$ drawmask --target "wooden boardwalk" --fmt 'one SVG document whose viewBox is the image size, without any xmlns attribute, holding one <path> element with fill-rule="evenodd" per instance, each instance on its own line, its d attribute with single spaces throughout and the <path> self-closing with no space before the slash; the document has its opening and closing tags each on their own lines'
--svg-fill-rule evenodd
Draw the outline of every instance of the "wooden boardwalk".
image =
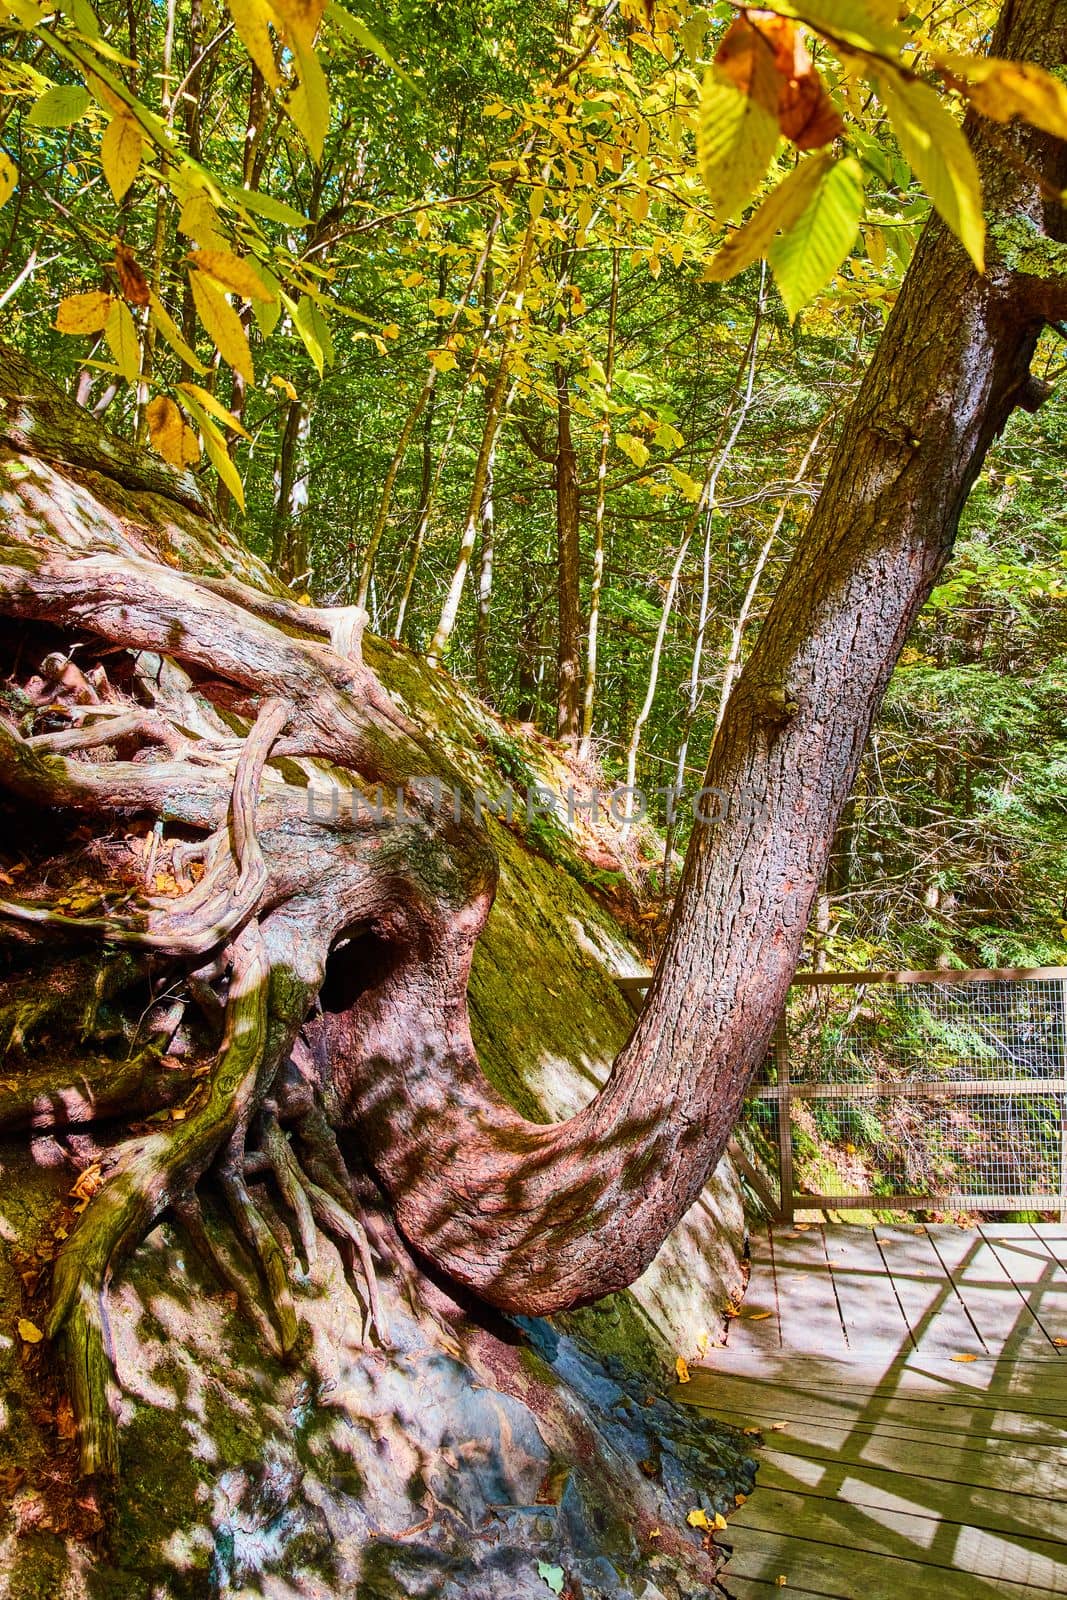
<svg viewBox="0 0 1067 1600">
<path fill-rule="evenodd" d="M 757 1488 L 717 1538 L 732 1551 L 721 1582 L 735 1600 L 766 1600 L 773 1594 L 865 1600 L 1037 1600 L 1067 1594 L 1067 1231 L 1063 1225 L 834 1227 L 797 1224 L 753 1236 L 750 1289 L 728 1340 L 676 1395 L 762 1437 Z"/>
</svg>

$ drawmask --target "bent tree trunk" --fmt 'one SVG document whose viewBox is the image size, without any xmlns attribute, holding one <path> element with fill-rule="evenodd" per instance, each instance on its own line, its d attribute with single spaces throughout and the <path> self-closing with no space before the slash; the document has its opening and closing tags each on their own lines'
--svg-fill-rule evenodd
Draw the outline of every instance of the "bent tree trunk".
<svg viewBox="0 0 1067 1600">
<path fill-rule="evenodd" d="M 929 226 L 829 473 L 823 496 L 733 695 L 707 770 L 719 822 L 694 828 L 676 908 L 648 1003 L 601 1094 L 568 1123 L 540 1127 L 520 1118 L 481 1077 L 464 1000 L 472 950 L 492 904 L 495 864 L 463 780 L 395 706 L 360 657 L 361 611 L 298 608 L 212 522 L 196 487 L 111 439 L 18 357 L 2 359 L 0 608 L 7 687 L 0 724 L 0 767 L 29 864 L 0 905 L 6 973 L 0 984 L 4 1044 L 27 1053 L 47 1029 L 47 1051 L 0 1088 L 0 1129 L 116 1117 L 122 1105 L 100 1018 L 118 993 L 148 992 L 151 1028 L 127 1111 L 141 1117 L 165 1066 L 170 1120 L 143 1123 L 102 1162 L 99 1186 L 57 1259 L 49 1334 L 62 1341 L 86 1469 L 114 1469 L 115 1440 L 107 1396 L 107 1282 L 156 1217 L 169 1205 L 206 1250 L 196 1186 L 212 1174 L 267 1287 L 281 1347 L 292 1345 L 296 1326 L 280 1248 L 245 1186 L 248 1172 L 272 1173 L 307 1246 L 321 1225 L 353 1245 L 373 1293 L 374 1265 L 335 1135 L 353 1130 L 413 1247 L 455 1279 L 504 1310 L 537 1314 L 585 1303 L 631 1283 L 696 1196 L 717 1161 L 779 1011 L 871 719 L 912 620 L 946 561 L 961 509 L 992 437 L 1028 392 L 1029 361 L 1044 320 L 1067 314 L 1065 283 L 1025 276 L 1002 256 L 981 279 L 938 223 Z M 1052 141 L 1013 131 L 1029 163 L 1007 171 L 983 151 L 989 200 L 1000 217 L 1045 225 L 1034 170 L 1062 188 L 1067 165 Z M 1063 58 L 1067 22 L 1055 0 L 1017 0 L 994 42 L 998 53 Z M 145 856 L 131 871 L 127 832 L 148 826 Z M 69 849 L 55 851 L 55 819 L 69 819 Z M 222 1257 L 217 1267 L 247 1296 L 249 1283 Z M 74 1041 L 65 1052 L 54 1043 L 64 1018 Z"/>
</svg>

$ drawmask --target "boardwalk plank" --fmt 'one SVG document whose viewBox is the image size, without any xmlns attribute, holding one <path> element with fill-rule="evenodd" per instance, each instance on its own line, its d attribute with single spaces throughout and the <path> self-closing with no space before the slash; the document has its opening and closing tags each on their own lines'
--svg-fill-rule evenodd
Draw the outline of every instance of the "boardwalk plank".
<svg viewBox="0 0 1067 1600">
<path fill-rule="evenodd" d="M 1049 1596 L 1065 1592 L 1038 1585 L 986 1579 L 967 1571 L 938 1570 L 934 1576 L 926 1562 L 877 1555 L 865 1549 L 839 1548 L 751 1529 L 738 1530 L 732 1558 L 721 1578 L 728 1594 L 743 1592 L 733 1587 L 735 1582 L 761 1580 L 771 1587 L 779 1574 L 788 1578 L 782 1600 L 788 1600 L 790 1593 L 811 1593 L 837 1600 L 931 1600 L 935 1594 L 937 1600 L 1049 1600 Z"/>
<path fill-rule="evenodd" d="M 859 1470 L 880 1469 L 938 1483 L 949 1481 L 967 1487 L 990 1489 L 1007 1496 L 1018 1493 L 1041 1500 L 1061 1498 L 1067 1493 L 1067 1465 L 1062 1450 L 1015 1441 L 990 1452 L 982 1440 L 960 1445 L 948 1444 L 943 1435 L 934 1433 L 897 1436 L 883 1432 L 829 1427 L 822 1423 L 808 1425 L 794 1421 L 783 1431 L 763 1433 L 765 1448 L 835 1465 L 855 1465 Z M 759 1420 L 751 1410 L 735 1411 L 716 1411 L 716 1417 L 739 1427 L 758 1426 Z"/>
<path fill-rule="evenodd" d="M 793 1349 L 804 1349 L 829 1355 L 846 1353 L 848 1346 L 838 1307 L 833 1280 L 828 1264 L 822 1227 L 808 1229 L 776 1228 L 771 1234 L 778 1305 L 783 1344 Z"/>
<path fill-rule="evenodd" d="M 728 1347 L 714 1351 L 705 1363 L 693 1368 L 693 1377 L 752 1378 L 802 1392 L 828 1391 L 873 1399 L 887 1397 L 1025 1411 L 1039 1416 L 1067 1418 L 1067 1367 L 1058 1360 L 1004 1363 L 981 1357 L 970 1363 L 956 1363 L 949 1358 L 930 1361 L 918 1354 L 903 1363 L 895 1360 L 879 1367 L 874 1360 L 825 1362 L 807 1355 L 795 1356 L 786 1351 L 755 1352 Z"/>
<path fill-rule="evenodd" d="M 885 1266 L 876 1238 L 871 1230 L 856 1227 L 836 1229 L 826 1235 L 824 1240 L 842 1319 L 851 1354 L 862 1348 L 889 1345 L 903 1353 L 914 1348 L 914 1342 L 901 1305 Z"/>
<path fill-rule="evenodd" d="M 1067 1336 L 1067 1227 L 1020 1224 L 964 1231 L 948 1226 L 881 1228 L 781 1228 L 753 1240 L 752 1280 L 746 1307 L 776 1309 L 781 1317 L 732 1322 L 729 1343 L 674 1396 L 763 1436 L 757 1489 L 718 1538 L 732 1552 L 721 1581 L 736 1600 L 765 1600 L 776 1592 L 816 1600 L 1038 1600 L 1067 1594 L 1067 1369 L 1052 1337 Z"/>
<path fill-rule="evenodd" d="M 683 1396 L 675 1391 L 675 1397 L 705 1409 L 715 1410 L 721 1404 L 737 1410 L 750 1405 L 763 1416 L 822 1421 L 836 1425 L 857 1425 L 937 1431 L 957 1437 L 999 1439 L 1020 1438 L 1061 1447 L 1067 1445 L 1067 1419 L 1013 1410 L 1010 1398 L 996 1407 L 975 1403 L 950 1404 L 944 1401 L 836 1390 L 832 1393 L 813 1393 L 798 1385 L 760 1383 L 754 1396 L 751 1381 L 721 1373 L 694 1372 Z"/>
<path fill-rule="evenodd" d="M 957 1353 L 985 1353 L 985 1347 L 925 1230 L 877 1227 L 875 1233 L 881 1247 L 892 1284 L 908 1322 L 917 1350 L 929 1356 L 950 1356 Z"/>
<path fill-rule="evenodd" d="M 772 1534 L 783 1528 L 803 1529 L 804 1541 L 906 1559 L 920 1559 L 929 1568 L 963 1570 L 974 1577 L 1037 1586 L 1047 1595 L 1067 1593 L 1067 1552 L 1058 1542 L 1027 1535 L 1006 1535 L 914 1513 L 903 1496 L 894 1507 L 879 1510 L 777 1489 L 763 1489 L 754 1494 L 729 1521 L 732 1534 L 743 1528 Z M 940 1586 L 940 1572 L 927 1580 Z"/>
<path fill-rule="evenodd" d="M 959 1524 L 970 1524 L 998 1533 L 1051 1539 L 1057 1542 L 1067 1541 L 1067 1504 L 1036 1494 L 963 1484 L 952 1479 L 930 1479 L 908 1468 L 915 1456 L 911 1450 L 894 1469 L 879 1468 L 866 1463 L 832 1461 L 768 1447 L 760 1453 L 758 1487 L 799 1492 L 814 1497 L 884 1511 L 909 1503 L 917 1514 Z"/>
</svg>

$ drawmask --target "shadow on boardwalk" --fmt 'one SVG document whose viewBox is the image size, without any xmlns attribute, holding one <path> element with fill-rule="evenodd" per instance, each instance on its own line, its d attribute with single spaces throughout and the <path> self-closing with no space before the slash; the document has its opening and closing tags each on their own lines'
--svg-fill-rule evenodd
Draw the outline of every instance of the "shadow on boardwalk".
<svg viewBox="0 0 1067 1600">
<path fill-rule="evenodd" d="M 861 1600 L 1042 1600 L 1067 1593 L 1067 1232 L 1061 1225 L 820 1227 L 799 1224 L 754 1235 L 752 1275 L 742 1314 L 732 1323 L 730 1343 L 675 1392 L 679 1398 L 764 1436 L 758 1487 L 719 1539 L 733 1549 L 722 1582 L 737 1600 L 781 1594 Z"/>
</svg>

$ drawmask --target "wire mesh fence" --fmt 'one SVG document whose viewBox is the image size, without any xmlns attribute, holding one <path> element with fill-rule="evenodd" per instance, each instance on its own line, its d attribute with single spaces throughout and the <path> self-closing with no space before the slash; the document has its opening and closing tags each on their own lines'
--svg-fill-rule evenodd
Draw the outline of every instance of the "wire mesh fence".
<svg viewBox="0 0 1067 1600">
<path fill-rule="evenodd" d="M 1000 972 L 859 974 L 799 973 L 770 1057 L 749 1096 L 737 1139 L 779 1216 L 790 1217 L 795 1209 L 949 1210 L 983 1212 L 1034 1211 L 1067 1217 L 1067 967 Z"/>
<path fill-rule="evenodd" d="M 770 1215 L 788 1220 L 796 1210 L 1035 1212 L 1067 1219 L 1067 967 L 953 972 L 797 973 L 771 1052 L 749 1093 L 730 1151 Z M 622 979 L 622 986 L 636 1001 L 650 979 Z"/>
</svg>

